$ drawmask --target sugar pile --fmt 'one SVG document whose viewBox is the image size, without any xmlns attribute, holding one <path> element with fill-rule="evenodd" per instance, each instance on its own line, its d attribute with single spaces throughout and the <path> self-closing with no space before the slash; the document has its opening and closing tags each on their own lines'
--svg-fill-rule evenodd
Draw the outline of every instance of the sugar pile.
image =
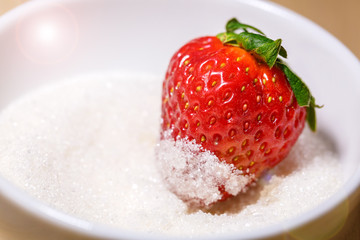
<svg viewBox="0 0 360 240">
<path fill-rule="evenodd" d="M 207 211 L 189 211 L 185 203 L 169 192 L 163 183 L 155 163 L 155 147 L 157 142 L 159 125 L 161 84 L 159 78 L 139 76 L 105 75 L 93 75 L 64 82 L 37 90 L 13 103 L 0 114 L 0 174 L 38 199 L 66 213 L 91 221 L 131 230 L 152 233 L 183 236 L 206 236 L 223 233 L 249 231 L 285 220 L 313 208 L 335 193 L 342 183 L 341 166 L 331 146 L 322 135 L 312 133 L 306 128 L 289 157 L 246 193 L 241 193 L 236 197 L 225 202 L 217 204 Z"/>
<path fill-rule="evenodd" d="M 156 150 L 156 163 L 163 179 L 169 190 L 175 193 L 179 198 L 188 203 L 189 206 L 197 208 L 203 206 L 207 206 L 221 199 L 222 195 L 219 190 L 219 186 L 223 186 L 225 191 L 235 196 L 239 193 L 247 191 L 247 186 L 255 178 L 251 175 L 243 175 L 242 171 L 235 168 L 234 165 L 230 165 L 220 161 L 214 154 L 204 149 L 194 141 L 189 141 L 187 138 L 174 141 L 171 136 L 171 130 L 164 134 L 164 139 L 160 141 Z"/>
</svg>

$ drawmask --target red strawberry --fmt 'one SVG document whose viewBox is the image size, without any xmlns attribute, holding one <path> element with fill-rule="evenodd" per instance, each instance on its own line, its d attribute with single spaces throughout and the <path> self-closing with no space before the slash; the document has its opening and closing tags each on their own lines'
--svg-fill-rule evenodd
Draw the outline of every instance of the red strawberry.
<svg viewBox="0 0 360 240">
<path fill-rule="evenodd" d="M 265 37 L 260 30 L 240 23 L 235 19 L 231 19 L 227 25 L 227 32 L 220 34 L 216 37 L 203 37 L 192 40 L 175 53 L 170 62 L 163 85 L 162 102 L 162 118 L 161 135 L 162 139 L 170 137 L 175 142 L 184 139 L 192 140 L 201 146 L 203 151 L 208 151 L 214 154 L 220 162 L 225 162 L 234 167 L 232 171 L 236 174 L 252 176 L 247 184 L 259 177 L 268 169 L 273 167 L 286 157 L 302 131 L 307 114 L 311 129 L 315 130 L 315 104 L 314 100 L 305 84 L 278 58 L 278 54 L 286 58 L 286 51 L 281 46 L 281 40 L 274 41 Z M 172 182 L 170 189 L 184 200 L 201 206 L 212 204 L 199 197 L 190 195 L 176 189 L 176 185 Z M 223 200 L 231 196 L 221 182 L 217 188 Z M 191 172 L 197 169 L 187 169 L 182 172 L 184 179 L 191 178 Z M 249 28 L 260 34 L 248 33 Z M 234 32 L 239 29 L 245 30 L 239 34 Z M 167 179 L 174 173 L 169 172 Z M 235 168 L 242 171 L 234 171 Z"/>
</svg>

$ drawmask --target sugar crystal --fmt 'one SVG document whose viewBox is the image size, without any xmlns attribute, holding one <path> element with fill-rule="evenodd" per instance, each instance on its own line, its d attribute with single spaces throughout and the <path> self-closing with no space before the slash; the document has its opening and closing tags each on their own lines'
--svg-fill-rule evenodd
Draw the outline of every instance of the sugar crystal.
<svg viewBox="0 0 360 240">
<path fill-rule="evenodd" d="M 236 196 L 240 192 L 245 191 L 247 186 L 254 178 L 250 175 L 242 175 L 240 170 L 237 169 L 232 165 L 220 162 L 218 158 L 212 153 L 203 149 L 200 145 L 196 144 L 194 140 L 190 141 L 185 138 L 174 141 L 171 137 L 171 129 L 164 134 L 164 139 L 160 141 L 157 150 L 156 162 L 163 178 L 164 178 L 164 183 L 168 185 L 168 189 L 173 192 L 192 207 L 210 206 L 209 205 L 220 200 L 222 196 L 218 186 L 224 186 L 226 192 Z"/>
</svg>

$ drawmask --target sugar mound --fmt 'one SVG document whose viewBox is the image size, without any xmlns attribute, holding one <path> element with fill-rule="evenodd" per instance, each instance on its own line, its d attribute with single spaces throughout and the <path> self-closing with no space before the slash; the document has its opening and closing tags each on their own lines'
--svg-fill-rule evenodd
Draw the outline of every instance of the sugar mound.
<svg viewBox="0 0 360 240">
<path fill-rule="evenodd" d="M 243 175 L 243 172 L 235 168 L 235 166 L 222 162 L 211 152 L 203 149 L 201 145 L 196 144 L 195 140 L 191 141 L 185 138 L 178 138 L 175 142 L 171 136 L 171 130 L 164 133 L 164 139 L 159 142 L 157 149 L 157 160 L 158 168 L 169 190 L 173 192 L 181 199 L 186 202 L 192 207 L 206 207 L 221 199 L 222 197 L 219 187 L 224 187 L 225 191 L 234 196 L 241 192 L 245 192 L 248 184 L 252 182 L 253 177 L 249 175 Z"/>
<path fill-rule="evenodd" d="M 341 165 L 329 139 L 320 133 L 314 134 L 306 128 L 288 157 L 267 175 L 245 193 L 239 193 L 236 197 L 214 205 L 207 211 L 201 210 L 189 212 L 187 205 L 166 188 L 156 167 L 155 148 L 158 142 L 161 98 L 161 77 L 114 74 L 99 74 L 72 79 L 36 90 L 15 101 L 0 113 L 0 174 L 20 188 L 49 206 L 71 215 L 90 221 L 133 231 L 182 237 L 211 236 L 252 231 L 287 220 L 312 209 L 333 195 L 343 183 Z"/>
</svg>

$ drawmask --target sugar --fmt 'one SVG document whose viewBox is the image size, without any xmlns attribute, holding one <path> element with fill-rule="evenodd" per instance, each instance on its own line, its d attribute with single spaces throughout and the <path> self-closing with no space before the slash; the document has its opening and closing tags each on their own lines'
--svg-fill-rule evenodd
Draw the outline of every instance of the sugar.
<svg viewBox="0 0 360 240">
<path fill-rule="evenodd" d="M 218 186 L 224 186 L 224 190 L 232 195 L 236 195 L 240 192 L 245 192 L 249 183 L 255 178 L 251 175 L 244 176 L 241 171 L 235 168 L 235 166 L 222 162 L 212 153 L 204 149 L 198 144 L 194 140 L 190 142 L 187 138 L 183 139 L 179 138 L 175 141 L 171 138 L 171 130 L 164 133 L 164 139 L 159 142 L 156 153 L 156 160 L 158 167 L 163 179 L 169 190 L 173 192 L 181 199 L 189 204 L 192 208 L 207 207 L 221 199 L 222 196 Z"/>
<path fill-rule="evenodd" d="M 306 129 L 287 158 L 245 193 L 240 193 L 230 200 L 216 204 L 211 209 L 190 211 L 185 203 L 168 190 L 162 179 L 163 171 L 158 171 L 157 166 L 164 163 L 155 160 L 159 126 L 161 80 L 155 76 L 110 74 L 79 77 L 39 89 L 19 99 L 0 113 L 0 174 L 41 201 L 61 211 L 83 219 L 128 230 L 167 235 L 188 236 L 209 236 L 225 233 L 251 231 L 292 218 L 315 207 L 331 196 L 339 189 L 343 182 L 340 162 L 331 145 L 321 134 L 314 134 Z M 230 178 L 228 167 L 217 164 L 212 155 L 208 152 L 199 159 L 209 159 L 212 166 L 223 169 L 220 182 Z M 175 151 L 174 156 L 188 156 L 189 152 L 179 152 L 179 148 L 172 149 L 176 144 L 168 142 L 164 151 Z M 189 142 L 179 142 L 180 147 L 190 146 L 195 150 L 199 147 Z M 214 198 L 218 197 L 217 192 L 213 190 Z"/>
</svg>

